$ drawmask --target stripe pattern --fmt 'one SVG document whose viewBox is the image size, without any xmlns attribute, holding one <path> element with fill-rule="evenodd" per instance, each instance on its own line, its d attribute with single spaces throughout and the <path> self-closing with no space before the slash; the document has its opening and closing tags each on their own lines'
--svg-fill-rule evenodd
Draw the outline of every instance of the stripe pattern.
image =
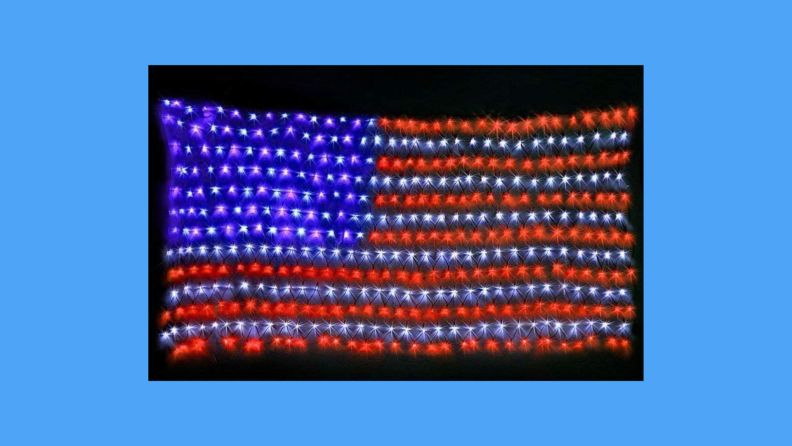
<svg viewBox="0 0 792 446">
<path fill-rule="evenodd" d="M 341 349 L 364 354 L 455 354 L 475 352 L 520 352 L 573 351 L 607 348 L 629 353 L 636 310 L 631 291 L 638 275 L 631 258 L 635 240 L 629 220 L 632 197 L 625 168 L 630 160 L 630 132 L 638 114 L 633 108 L 555 116 L 545 115 L 510 121 L 495 119 L 422 121 L 410 118 L 319 116 L 302 113 L 253 113 L 211 105 L 197 106 L 166 99 L 160 110 L 169 155 L 168 230 L 166 253 L 168 287 L 159 321 L 160 341 L 174 360 L 218 355 L 263 355 L 269 350 Z"/>
</svg>

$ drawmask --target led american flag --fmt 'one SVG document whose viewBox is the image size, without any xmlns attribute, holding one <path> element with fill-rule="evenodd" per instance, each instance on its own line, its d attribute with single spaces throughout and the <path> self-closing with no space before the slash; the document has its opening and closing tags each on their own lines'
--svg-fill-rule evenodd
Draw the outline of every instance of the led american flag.
<svg viewBox="0 0 792 446">
<path fill-rule="evenodd" d="M 633 107 L 513 119 L 494 118 L 422 120 L 412 118 L 329 116 L 304 113 L 258 112 L 165 99 L 160 110 L 169 155 L 168 230 L 166 253 L 168 294 L 163 299 L 160 342 L 173 360 L 220 355 L 263 356 L 270 350 L 298 351 L 333 348 L 355 354 L 447 355 L 569 352 L 597 349 L 630 350 L 632 321 L 636 314 L 631 291 L 638 277 L 631 260 L 634 237 L 629 220 L 631 193 L 625 168 L 630 160 L 631 131 L 637 117 Z"/>
</svg>

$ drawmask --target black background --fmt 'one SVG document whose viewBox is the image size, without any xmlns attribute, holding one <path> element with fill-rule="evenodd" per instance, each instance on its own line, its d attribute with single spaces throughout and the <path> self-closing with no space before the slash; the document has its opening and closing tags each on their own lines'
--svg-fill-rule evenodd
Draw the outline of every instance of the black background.
<svg viewBox="0 0 792 446">
<path fill-rule="evenodd" d="M 634 336 L 633 353 L 627 357 L 604 351 L 563 354 L 493 354 L 481 352 L 474 355 L 457 354 L 441 357 L 401 355 L 364 356 L 312 350 L 303 353 L 267 352 L 259 358 L 232 359 L 223 357 L 200 362 L 174 364 L 166 361 L 165 351 L 159 347 L 157 321 L 165 295 L 164 235 L 167 219 L 166 151 L 159 124 L 158 107 L 162 99 L 183 99 L 190 103 L 213 102 L 224 106 L 254 111 L 298 111 L 321 114 L 409 116 L 430 119 L 446 116 L 467 117 L 486 115 L 514 118 L 543 113 L 566 114 L 583 109 L 609 109 L 617 106 L 634 105 L 643 116 L 643 66 L 566 67 L 500 66 L 441 67 L 377 66 L 262 66 L 258 67 L 150 66 L 149 74 L 149 380 L 393 380 L 643 380 L 643 372 L 643 127 L 641 121 L 631 136 L 632 159 L 626 174 L 635 201 L 629 215 L 637 240 L 633 255 L 640 279 L 634 291 L 637 316 L 632 327 Z"/>
</svg>

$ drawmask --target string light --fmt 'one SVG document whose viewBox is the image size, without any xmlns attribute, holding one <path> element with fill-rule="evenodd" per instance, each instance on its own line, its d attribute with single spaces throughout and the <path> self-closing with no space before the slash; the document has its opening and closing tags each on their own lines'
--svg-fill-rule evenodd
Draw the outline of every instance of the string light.
<svg viewBox="0 0 792 446">
<path fill-rule="evenodd" d="M 320 268 L 312 266 L 276 266 L 256 263 L 247 264 L 239 263 L 233 266 L 223 264 L 215 265 L 209 263 L 184 267 L 175 267 L 168 270 L 166 279 L 172 283 L 189 279 L 214 279 L 230 277 L 235 274 L 241 274 L 253 277 L 292 277 L 333 282 L 354 283 L 366 281 L 373 283 L 393 283 L 419 286 L 455 283 L 478 283 L 484 281 L 546 279 L 550 276 L 588 284 L 609 285 L 624 285 L 636 281 L 636 272 L 633 268 L 623 269 L 604 269 L 570 266 L 557 263 L 550 267 L 537 263 L 526 265 L 479 268 L 433 269 L 418 271 L 383 269 L 333 268 L 328 267 Z"/>
<path fill-rule="evenodd" d="M 321 219 L 325 221 L 336 222 L 348 221 L 362 224 L 371 223 L 378 229 L 414 229 L 427 227 L 433 229 L 451 229 L 457 227 L 486 227 L 490 228 L 494 226 L 528 224 L 541 222 L 550 224 L 587 225 L 594 227 L 616 226 L 624 228 L 629 226 L 624 214 L 620 212 L 583 211 L 574 209 L 543 209 L 536 211 L 502 210 L 490 211 L 443 213 L 426 212 L 367 214 L 348 213 L 342 210 L 335 213 L 321 211 L 317 208 L 301 206 L 261 206 L 254 204 L 235 206 L 220 203 L 210 209 L 205 207 L 171 208 L 169 214 L 180 221 L 205 221 L 211 219 L 219 222 L 258 217 L 264 217 L 268 221 L 280 219 L 301 222 Z"/>
<path fill-rule="evenodd" d="M 623 166 L 629 162 L 630 152 L 625 150 L 615 152 L 603 151 L 598 154 L 576 155 L 549 157 L 542 157 L 537 159 L 496 156 L 482 157 L 484 156 L 471 157 L 466 155 L 435 157 L 426 157 L 411 158 L 380 156 L 375 163 L 380 171 L 391 173 L 411 172 L 430 173 L 454 171 L 460 169 L 471 171 L 494 171 L 517 172 L 522 171 L 528 173 L 558 171 L 585 168 L 590 170 L 611 168 Z"/>
<path fill-rule="evenodd" d="M 451 118 L 444 120 L 427 121 L 406 117 L 397 118 L 385 117 L 380 119 L 379 124 L 383 129 L 409 133 L 434 134 L 452 132 L 456 131 L 469 134 L 489 133 L 500 134 L 534 134 L 540 132 L 555 131 L 563 129 L 577 129 L 616 125 L 627 127 L 633 127 L 637 118 L 637 111 L 633 106 L 626 109 L 619 108 L 608 111 L 580 111 L 568 116 L 554 115 L 536 115 L 532 117 L 513 121 L 506 121 L 496 118 L 487 118 L 465 119 Z"/>
<path fill-rule="evenodd" d="M 504 340 L 553 338 L 567 340 L 576 340 L 599 334 L 629 336 L 631 322 L 614 323 L 598 319 L 570 319 L 560 320 L 551 318 L 529 319 L 487 319 L 462 324 L 461 330 L 452 330 L 450 324 L 440 321 L 420 324 L 410 323 L 399 323 L 395 325 L 378 325 L 362 320 L 323 320 L 316 322 L 298 319 L 246 319 L 219 320 L 216 325 L 186 323 L 168 326 L 161 334 L 161 338 L 171 342 L 200 336 L 209 338 L 235 335 L 244 338 L 271 338 L 276 336 L 314 340 L 321 335 L 339 336 L 349 339 L 394 341 L 426 343 L 439 340 L 488 339 Z"/>
<path fill-rule="evenodd" d="M 428 192 L 426 193 L 443 192 L 496 191 L 515 191 L 564 190 L 587 190 L 595 188 L 607 191 L 621 191 L 626 189 L 626 184 L 623 179 L 623 173 L 607 171 L 589 174 L 573 172 L 563 175 L 554 175 L 538 177 L 528 177 L 520 175 L 498 175 L 494 176 L 469 174 L 462 176 L 448 176 L 440 175 L 399 177 L 401 176 L 372 176 L 370 184 L 375 192 L 384 193 L 398 191 L 402 193 Z"/>
<path fill-rule="evenodd" d="M 603 348 L 626 355 L 631 353 L 631 339 L 605 335 L 602 342 L 598 336 L 593 335 L 577 340 L 555 339 L 547 337 L 534 339 L 524 338 L 499 341 L 493 339 L 481 340 L 471 338 L 462 340 L 456 344 L 445 341 L 429 342 L 425 343 L 394 341 L 385 342 L 379 339 L 372 340 L 344 339 L 339 336 L 321 335 L 310 341 L 310 346 L 316 346 L 321 349 L 342 349 L 353 353 L 367 355 L 387 353 L 394 354 L 426 355 L 430 356 L 449 355 L 458 352 L 465 354 L 480 351 L 485 348 L 490 354 L 521 352 L 532 352 L 538 354 L 553 352 L 566 353 L 588 350 L 599 350 Z M 248 356 L 260 355 L 265 351 L 303 351 L 309 347 L 309 340 L 297 337 L 272 336 L 268 339 L 266 345 L 264 340 L 256 338 L 242 339 L 238 336 L 228 335 L 210 341 L 201 337 L 194 337 L 178 343 L 163 337 L 163 343 L 172 345 L 172 357 L 179 360 L 209 357 L 210 350 L 215 343 L 227 354 L 236 354 L 243 353 Z"/>
<path fill-rule="evenodd" d="M 419 308 L 391 307 L 379 305 L 350 305 L 302 304 L 295 302 L 272 302 L 262 299 L 249 298 L 242 301 L 223 301 L 212 303 L 179 305 L 162 313 L 160 317 L 160 326 L 173 322 L 211 322 L 219 318 L 226 319 L 253 315 L 271 318 L 342 319 L 349 317 L 362 317 L 379 320 L 390 320 L 389 324 L 401 321 L 449 321 L 453 323 L 460 320 L 468 322 L 479 320 L 486 317 L 496 318 L 558 317 L 592 318 L 626 320 L 635 318 L 635 306 L 619 304 L 593 305 L 539 301 L 530 303 L 476 306 L 440 307 Z M 311 326 L 316 327 L 318 322 L 311 322 Z"/>
<path fill-rule="evenodd" d="M 503 245 L 514 242 L 531 243 L 541 242 L 554 243 L 571 242 L 586 245 L 631 247 L 635 240 L 631 233 L 612 228 L 596 230 L 586 226 L 553 226 L 538 224 L 515 227 L 506 227 L 483 230 L 467 230 L 423 231 L 419 230 L 385 231 L 370 231 L 369 240 L 374 246 L 399 244 L 405 246 L 417 245 L 422 246 L 440 245 L 449 246 L 474 246 L 486 244 L 498 244 Z"/>
<path fill-rule="evenodd" d="M 439 193 L 407 194 L 376 194 L 373 201 L 376 206 L 412 209 L 416 208 L 471 209 L 496 206 L 510 209 L 530 207 L 532 205 L 543 207 L 559 207 L 563 206 L 583 210 L 613 210 L 623 212 L 627 210 L 631 203 L 631 197 L 629 193 L 600 192 L 594 193 L 587 192 L 549 193 L 526 193 L 518 194 L 506 193 L 500 194 L 475 192 L 467 194 L 443 194 Z"/>
<path fill-rule="evenodd" d="M 450 266 L 466 264 L 491 265 L 513 264 L 524 259 L 553 260 L 565 259 L 573 263 L 580 262 L 593 262 L 609 264 L 630 263 L 631 259 L 627 250 L 588 249 L 566 246 L 502 246 L 471 250 L 447 249 L 412 251 L 406 250 L 386 249 L 366 250 L 346 249 L 339 245 L 334 248 L 301 246 L 297 245 L 260 245 L 247 244 L 222 246 L 188 245 L 166 251 L 166 260 L 179 264 L 192 260 L 223 259 L 225 263 L 231 263 L 261 259 L 291 260 L 306 266 L 318 262 L 326 262 L 330 265 L 357 266 L 362 264 L 381 265 L 397 263 L 402 266 L 443 264 Z"/>
<path fill-rule="evenodd" d="M 631 340 L 630 326 L 637 313 L 629 290 L 637 278 L 630 251 L 636 242 L 628 217 L 632 196 L 625 170 L 631 156 L 629 145 L 637 111 L 632 108 L 580 112 L 565 116 L 539 115 L 517 120 L 494 118 L 426 120 L 316 115 L 302 112 L 245 111 L 216 105 L 196 106 L 177 100 L 164 100 L 161 113 L 170 163 L 166 259 L 170 287 L 160 317 L 162 342 L 174 359 L 193 358 L 216 353 L 255 355 L 278 349 L 299 351 L 311 348 L 338 348 L 357 353 L 453 354 L 478 352 L 543 351 L 569 352 L 603 347 L 628 352 Z"/>
<path fill-rule="evenodd" d="M 172 306 L 187 302 L 191 303 L 212 301 L 243 300 L 251 298 L 270 299 L 277 301 L 308 303 L 356 304 L 360 303 L 388 305 L 397 305 L 403 307 L 441 307 L 460 304 L 483 305 L 494 303 L 525 303 L 537 301 L 548 301 L 570 303 L 589 303 L 600 304 L 612 302 L 632 303 L 632 295 L 627 288 L 611 288 L 550 280 L 545 282 L 522 281 L 518 283 L 503 281 L 484 283 L 474 286 L 459 286 L 455 284 L 445 287 L 427 289 L 392 286 L 329 285 L 316 281 L 298 280 L 291 277 L 286 279 L 280 278 L 277 282 L 271 281 L 254 284 L 242 281 L 189 281 L 170 291 L 167 303 Z"/>
</svg>

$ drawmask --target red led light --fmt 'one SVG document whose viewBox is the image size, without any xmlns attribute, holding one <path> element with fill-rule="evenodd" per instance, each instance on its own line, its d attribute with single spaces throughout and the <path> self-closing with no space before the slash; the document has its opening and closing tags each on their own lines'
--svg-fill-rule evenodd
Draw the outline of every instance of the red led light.
<svg viewBox="0 0 792 446">
<path fill-rule="evenodd" d="M 263 350 L 264 344 L 262 340 L 258 339 L 251 339 L 246 341 L 243 348 L 244 352 L 250 354 L 260 354 Z"/>
<path fill-rule="evenodd" d="M 505 245 L 515 241 L 523 243 L 536 243 L 551 242 L 555 243 L 570 242 L 591 246 L 606 246 L 631 247 L 635 242 L 633 234 L 611 227 L 607 229 L 593 229 L 588 226 L 555 226 L 536 224 L 485 230 L 466 230 L 462 229 L 439 231 L 406 230 L 396 231 L 370 231 L 368 240 L 375 245 L 397 245 L 407 246 L 416 245 L 423 246 L 432 245 L 455 246 L 464 246 L 485 244 L 490 245 Z"/>
<path fill-rule="evenodd" d="M 503 133 L 528 135 L 533 134 L 540 130 L 544 132 L 568 130 L 574 131 L 599 127 L 608 128 L 614 125 L 629 129 L 635 125 L 638 115 L 636 107 L 629 107 L 626 112 L 622 109 L 618 108 L 610 110 L 581 111 L 568 116 L 548 115 L 539 115 L 517 121 L 505 121 L 499 118 L 478 118 L 474 126 L 470 121 L 461 119 L 449 118 L 444 121 L 435 121 L 431 122 L 407 117 L 401 118 L 381 118 L 378 125 L 385 131 L 407 134 L 419 134 L 434 135 L 446 133 L 457 133 L 468 134 L 485 133 L 498 135 Z"/>
<path fill-rule="evenodd" d="M 172 350 L 171 355 L 173 359 L 182 359 L 199 358 L 207 355 L 209 346 L 206 340 L 202 338 L 196 337 L 176 345 Z"/>
<path fill-rule="evenodd" d="M 382 156 L 377 160 L 377 169 L 390 174 L 411 172 L 418 174 L 424 174 L 456 171 L 461 168 L 471 171 L 522 173 L 562 172 L 572 169 L 578 169 L 583 168 L 591 170 L 605 169 L 624 166 L 629 162 L 631 152 L 624 150 L 613 152 L 604 151 L 596 155 L 571 155 L 550 157 L 546 156 L 533 159 L 521 159 L 510 157 L 495 157 L 469 156 L 405 158 Z"/>
<path fill-rule="evenodd" d="M 227 350 L 235 350 L 239 342 L 239 338 L 232 336 L 225 336 L 221 338 L 221 340 L 222 346 Z"/>
<path fill-rule="evenodd" d="M 368 281 L 372 283 L 393 283 L 418 286 L 451 283 L 476 283 L 492 280 L 512 279 L 525 280 L 533 279 L 546 280 L 550 275 L 586 284 L 609 285 L 622 285 L 636 281 L 636 270 L 602 269 L 581 268 L 557 264 L 550 268 L 538 264 L 533 266 L 525 265 L 467 269 L 461 268 L 442 270 L 414 271 L 387 269 L 372 269 L 366 270 L 343 268 L 290 266 L 278 266 L 240 263 L 234 268 L 236 273 L 256 277 L 288 277 L 327 281 L 352 282 Z M 192 279 L 217 279 L 230 277 L 229 268 L 207 264 L 199 267 L 185 269 L 180 267 L 170 269 L 167 276 L 169 281 L 176 282 Z M 231 303 L 231 310 L 236 313 L 239 302 Z"/>
<path fill-rule="evenodd" d="M 630 193 L 600 192 L 592 194 L 591 192 L 546 193 L 500 194 L 475 192 L 467 194 L 443 194 L 439 193 L 401 194 L 377 194 L 373 200 L 376 206 L 413 209 L 472 209 L 485 207 L 500 206 L 509 209 L 525 208 L 533 204 L 543 207 L 559 207 L 564 206 L 584 210 L 593 210 L 600 209 L 605 210 L 626 211 L 629 207 L 631 202 Z"/>
<path fill-rule="evenodd" d="M 368 354 L 401 353 L 405 351 L 410 353 L 434 356 L 476 352 L 482 346 L 478 340 L 471 338 L 462 340 L 457 346 L 449 342 L 405 343 L 398 341 L 385 342 L 378 340 L 369 341 L 351 340 L 344 342 L 337 337 L 321 336 L 315 340 L 316 345 L 322 349 L 344 348 L 353 353 Z M 547 353 L 552 352 L 566 352 L 601 349 L 602 345 L 596 336 L 590 336 L 583 340 L 556 340 L 548 338 L 541 338 L 536 341 L 537 352 Z M 194 338 L 174 347 L 170 357 L 175 360 L 186 360 L 206 357 L 208 341 L 202 338 Z M 524 352 L 532 350 L 531 340 L 524 338 L 500 341 L 492 340 L 484 340 L 483 348 L 491 353 Z M 303 338 L 275 337 L 269 345 L 270 349 L 290 352 L 301 351 L 309 348 L 309 342 Z M 627 353 L 631 352 L 632 342 L 628 339 L 609 336 L 605 339 L 604 347 L 617 352 Z M 261 339 L 254 338 L 246 341 L 243 350 L 247 355 L 260 355 L 268 348 Z"/>
<path fill-rule="evenodd" d="M 179 314 L 172 321 L 187 323 L 192 322 L 208 322 L 218 318 L 233 319 L 243 314 L 250 316 L 256 315 L 273 318 L 300 318 L 320 320 L 354 317 L 374 318 L 386 320 L 433 322 L 456 320 L 473 321 L 487 316 L 498 318 L 543 317 L 591 318 L 629 320 L 635 317 L 635 306 L 622 304 L 593 305 L 538 301 L 529 303 L 460 307 L 420 308 L 407 308 L 367 305 L 338 305 L 306 304 L 294 302 L 273 302 L 262 299 L 248 299 L 244 314 L 233 310 L 240 307 L 224 301 L 205 305 L 192 304 L 180 306 L 163 312 Z M 228 336 L 221 339 L 223 346 L 232 350 L 238 346 L 238 338 Z M 208 313 L 194 309 L 207 306 L 212 310 Z"/>
</svg>

